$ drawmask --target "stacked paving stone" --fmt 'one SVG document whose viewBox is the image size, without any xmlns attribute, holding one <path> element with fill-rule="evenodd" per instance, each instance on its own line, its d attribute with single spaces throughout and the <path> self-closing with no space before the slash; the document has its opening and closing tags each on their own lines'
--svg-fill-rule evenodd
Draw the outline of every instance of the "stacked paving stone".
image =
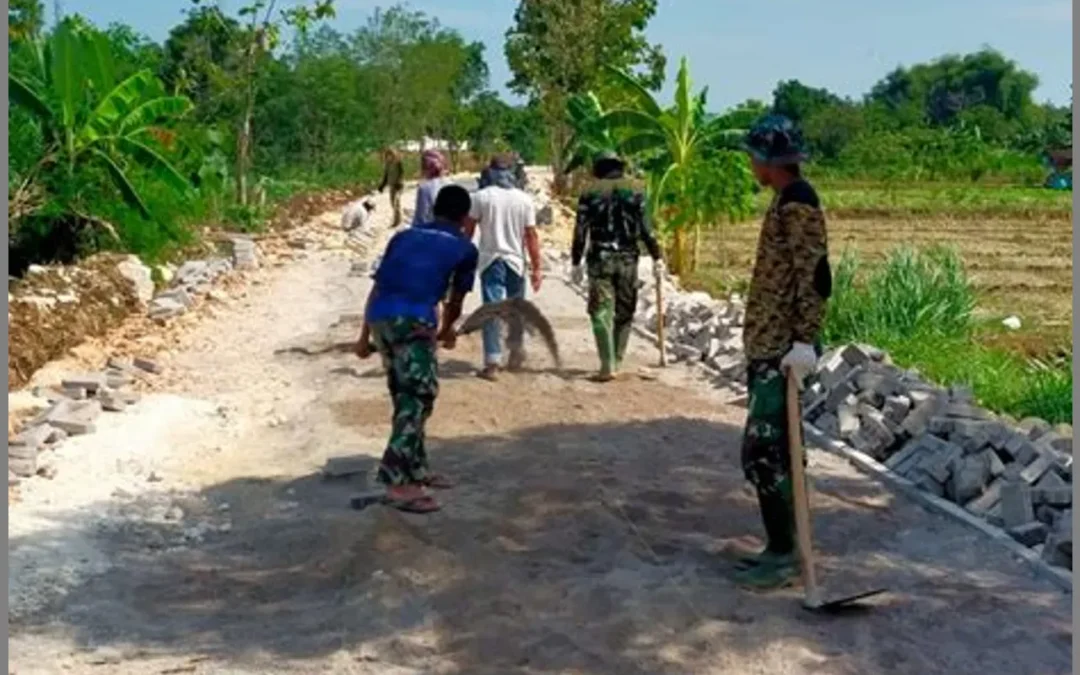
<svg viewBox="0 0 1080 675">
<path fill-rule="evenodd" d="M 892 364 L 884 353 L 871 347 L 849 345 L 826 354 L 819 363 L 815 380 L 804 393 L 804 418 L 825 435 L 845 443 L 880 462 L 921 489 L 964 507 L 967 511 L 1008 532 L 1016 541 L 1039 552 L 1047 563 L 1071 569 L 1072 431 L 1066 424 L 1054 429 L 1047 422 L 1032 418 L 1018 422 L 994 414 L 976 405 L 970 390 L 955 387 L 947 390 L 924 382 L 915 371 L 906 371 Z"/>
<path fill-rule="evenodd" d="M 1038 552 L 1048 564 L 1072 570 L 1072 429 L 1067 425 L 1054 426 L 1033 417 L 1018 422 L 978 407 L 970 390 L 960 387 L 946 389 L 927 383 L 913 370 L 904 370 L 892 364 L 884 351 L 864 345 L 849 345 L 825 354 L 804 394 L 804 418 L 819 431 L 876 460 L 925 491 L 959 505 L 990 524 L 1005 530 L 1014 540 Z M 676 361 L 703 362 L 721 373 L 725 386 L 745 397 L 745 361 L 742 351 L 743 302 L 735 295 L 727 302 L 715 300 L 706 294 L 681 292 L 674 277 L 663 279 L 665 332 Z M 656 324 L 655 287 L 648 259 L 641 262 L 638 318 L 644 328 L 652 333 Z M 565 252 L 557 260 L 565 266 L 569 261 Z"/>
<path fill-rule="evenodd" d="M 50 406 L 25 426 L 19 433 L 9 440 L 9 485 L 13 474 L 17 477 L 29 477 L 39 474 L 48 476 L 53 470 L 39 461 L 39 455 L 69 437 L 94 432 L 96 420 L 103 411 L 121 412 L 139 400 L 139 394 L 126 388 L 138 377 L 160 373 L 160 366 L 151 360 L 137 358 L 133 359 L 111 358 L 103 371 L 72 376 L 61 381 L 60 389 L 38 388 L 35 394 L 49 401 Z"/>
<path fill-rule="evenodd" d="M 208 293 L 216 279 L 234 269 L 235 263 L 225 259 L 197 260 L 185 262 L 174 272 L 169 288 L 157 293 L 148 305 L 148 316 L 153 319 L 165 320 L 181 315 L 193 306 L 196 297 Z"/>
</svg>

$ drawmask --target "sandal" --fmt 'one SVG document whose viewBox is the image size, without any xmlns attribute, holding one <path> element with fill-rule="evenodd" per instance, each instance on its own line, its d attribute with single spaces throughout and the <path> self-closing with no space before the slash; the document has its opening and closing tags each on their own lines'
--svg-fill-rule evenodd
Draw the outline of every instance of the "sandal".
<svg viewBox="0 0 1080 675">
<path fill-rule="evenodd" d="M 454 482 L 446 476 L 439 474 L 432 474 L 421 481 L 421 484 L 428 488 L 440 490 L 446 490 L 454 488 L 455 486 Z"/>
<path fill-rule="evenodd" d="M 385 505 L 403 512 L 417 514 L 426 514 L 438 511 L 442 508 L 430 495 L 425 495 L 420 497 L 401 499 L 386 497 L 383 502 Z"/>
</svg>

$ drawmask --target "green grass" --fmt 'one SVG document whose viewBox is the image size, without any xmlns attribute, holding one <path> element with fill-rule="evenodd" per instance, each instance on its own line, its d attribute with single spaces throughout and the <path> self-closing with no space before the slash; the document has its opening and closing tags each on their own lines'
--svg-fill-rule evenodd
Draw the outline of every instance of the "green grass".
<svg viewBox="0 0 1080 675">
<path fill-rule="evenodd" d="M 991 328 L 974 320 L 975 295 L 958 254 L 945 248 L 922 252 L 902 247 L 891 252 L 884 265 L 860 275 L 860 262 L 849 254 L 838 263 L 834 276 L 834 293 L 829 302 L 824 334 L 827 344 L 864 342 L 887 350 L 898 365 L 915 368 L 930 380 L 943 385 L 963 384 L 971 387 L 979 401 L 988 408 L 1017 417 L 1036 416 L 1055 423 L 1072 421 L 1072 354 L 1036 361 L 1010 351 L 985 345 L 979 341 Z"/>
<path fill-rule="evenodd" d="M 1072 191 L 1056 191 L 1043 188 L 1011 185 L 957 184 L 864 183 L 822 180 L 813 182 L 830 217 L 847 218 L 879 218 L 893 216 L 945 216 L 953 218 L 993 217 L 997 218 L 1072 217 Z M 764 211 L 772 194 L 763 190 L 757 197 L 759 209 Z"/>
</svg>

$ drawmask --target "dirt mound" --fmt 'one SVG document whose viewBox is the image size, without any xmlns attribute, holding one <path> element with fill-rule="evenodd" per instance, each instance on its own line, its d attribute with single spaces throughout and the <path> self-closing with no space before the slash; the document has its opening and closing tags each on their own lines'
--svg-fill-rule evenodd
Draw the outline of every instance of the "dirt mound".
<svg viewBox="0 0 1080 675">
<path fill-rule="evenodd" d="M 90 336 L 103 334 L 139 307 L 133 284 L 121 274 L 117 266 L 127 256 L 115 254 L 99 254 L 74 266 L 54 267 L 33 267 L 24 278 L 13 282 L 9 289 L 9 358 L 8 365 L 9 391 L 24 385 L 37 369 L 49 361 L 62 356 Z"/>
</svg>

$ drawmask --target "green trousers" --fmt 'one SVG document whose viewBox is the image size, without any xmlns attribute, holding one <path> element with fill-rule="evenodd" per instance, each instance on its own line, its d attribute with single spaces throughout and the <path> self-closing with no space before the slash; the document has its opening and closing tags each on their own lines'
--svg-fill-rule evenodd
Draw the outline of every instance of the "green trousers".
<svg viewBox="0 0 1080 675">
<path fill-rule="evenodd" d="M 601 373 L 611 373 L 617 371 L 625 356 L 637 303 L 638 283 L 638 255 L 629 253 L 603 254 L 588 263 L 588 310 L 601 364 Z"/>
</svg>

